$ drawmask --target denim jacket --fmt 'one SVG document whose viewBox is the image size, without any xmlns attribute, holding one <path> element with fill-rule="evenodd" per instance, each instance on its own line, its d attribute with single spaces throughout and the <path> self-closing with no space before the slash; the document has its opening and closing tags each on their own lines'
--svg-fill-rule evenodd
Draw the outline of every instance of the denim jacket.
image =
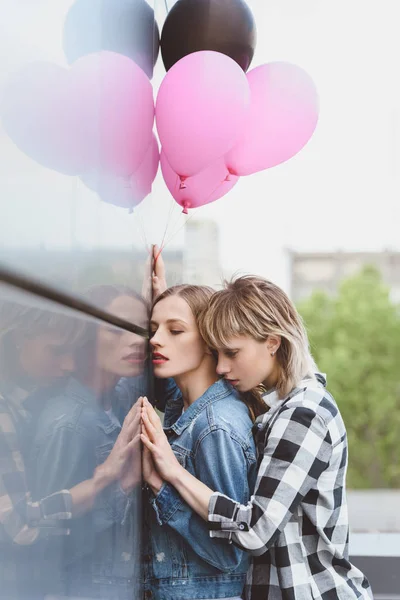
<svg viewBox="0 0 400 600">
<path fill-rule="evenodd" d="M 207 598 L 227 598 L 241 595 L 250 558 L 247 554 L 230 544 L 210 539 L 208 526 L 181 498 L 170 484 L 164 484 L 157 496 L 150 494 L 150 503 L 147 508 L 145 524 L 147 533 L 145 552 L 145 598 L 159 600 L 181 600 Z M 246 406 L 235 391 L 227 382 L 220 380 L 213 385 L 182 414 L 182 397 L 167 393 L 164 428 L 176 457 L 186 469 L 212 489 L 220 491 L 234 498 L 247 502 L 254 487 L 256 474 L 256 460 L 255 447 L 252 435 L 252 423 Z"/>
<path fill-rule="evenodd" d="M 42 497 L 61 489 L 68 489 L 93 476 L 94 469 L 106 460 L 121 430 L 117 423 L 113 423 L 105 412 L 98 404 L 98 400 L 92 392 L 77 381 L 71 378 L 60 393 L 46 401 L 43 406 L 29 407 L 34 416 L 32 424 L 33 433 L 30 464 L 32 493 L 33 499 Z M 132 593 L 132 579 L 140 554 L 135 540 L 140 538 L 132 528 L 131 517 L 133 513 L 131 503 L 138 498 L 126 496 L 118 484 L 112 484 L 98 497 L 92 510 L 80 517 L 72 519 L 69 523 L 70 535 L 62 540 L 49 539 L 43 550 L 42 562 L 51 560 L 54 578 L 64 582 L 65 587 L 59 591 L 74 595 L 84 595 L 97 598 L 111 598 L 112 585 L 126 587 L 126 594 L 121 593 L 119 597 L 129 598 Z M 104 584 L 108 592 L 98 591 Z"/>
</svg>

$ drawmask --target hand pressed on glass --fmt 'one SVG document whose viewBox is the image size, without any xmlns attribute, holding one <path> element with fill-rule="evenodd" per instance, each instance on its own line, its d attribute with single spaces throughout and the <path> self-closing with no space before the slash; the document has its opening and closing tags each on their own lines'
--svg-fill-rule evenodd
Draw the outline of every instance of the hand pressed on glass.
<svg viewBox="0 0 400 600">
<path fill-rule="evenodd" d="M 183 468 L 179 463 L 173 451 L 163 430 L 161 421 L 156 412 L 146 398 L 142 398 L 142 407 L 141 412 L 142 430 L 141 439 L 145 447 L 151 454 L 152 459 L 157 470 L 162 479 L 171 483 L 178 477 Z"/>
</svg>

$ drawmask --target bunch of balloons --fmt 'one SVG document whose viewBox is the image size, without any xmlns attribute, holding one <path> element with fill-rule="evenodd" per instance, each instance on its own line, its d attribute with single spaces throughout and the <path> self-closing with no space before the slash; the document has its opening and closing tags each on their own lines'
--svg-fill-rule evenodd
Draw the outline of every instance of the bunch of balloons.
<svg viewBox="0 0 400 600">
<path fill-rule="evenodd" d="M 305 71 L 293 64 L 277 62 L 262 65 L 246 73 L 252 60 L 256 42 L 256 27 L 251 11 L 243 0 L 178 0 L 167 17 L 161 36 L 161 52 L 167 73 L 161 85 L 156 102 L 156 122 L 161 146 L 161 168 L 168 189 L 185 211 L 216 200 L 226 194 L 237 182 L 240 176 L 249 175 L 285 162 L 299 152 L 312 136 L 318 121 L 318 95 L 313 81 Z"/>
<path fill-rule="evenodd" d="M 318 120 L 318 96 L 312 79 L 300 68 L 289 63 L 277 62 L 261 65 L 249 71 L 256 45 L 256 28 L 253 15 L 244 0 L 178 0 L 168 14 L 160 38 L 153 11 L 145 0 L 76 0 L 67 15 L 64 27 L 63 43 L 69 69 L 45 62 L 30 63 L 13 75 L 4 91 L 1 113 L 4 129 L 19 148 L 42 165 L 68 175 L 78 176 L 106 202 L 132 209 L 149 194 L 160 163 L 165 182 L 174 199 L 187 210 L 222 198 L 244 176 L 272 167 L 288 160 L 300 151 L 313 134 Z M 151 78 L 160 47 L 166 72 L 154 104 Z M 155 119 L 162 148 L 161 153 L 153 129 Z"/>
</svg>

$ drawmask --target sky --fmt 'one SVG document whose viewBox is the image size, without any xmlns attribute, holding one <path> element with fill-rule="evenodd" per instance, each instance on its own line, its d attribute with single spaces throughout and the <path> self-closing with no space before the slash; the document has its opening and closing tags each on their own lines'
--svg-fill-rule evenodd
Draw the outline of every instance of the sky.
<svg viewBox="0 0 400 600">
<path fill-rule="evenodd" d="M 257 23 L 258 43 L 252 67 L 272 61 L 290 61 L 304 68 L 316 82 L 320 100 L 320 118 L 315 134 L 301 153 L 283 165 L 242 179 L 225 198 L 192 212 L 190 219 L 210 219 L 218 222 L 220 235 L 220 261 L 227 277 L 234 272 L 253 272 L 270 278 L 288 288 L 287 248 L 300 251 L 400 249 L 398 230 L 400 215 L 399 141 L 400 129 L 400 38 L 396 28 L 399 0 L 249 0 Z M 76 178 L 67 177 L 39 166 L 20 152 L 0 129 L 0 246 L 31 246 L 42 244 L 49 249 L 59 247 L 142 246 L 146 243 L 160 243 L 166 229 L 170 247 L 184 244 L 183 224 L 186 218 L 171 198 L 159 172 L 151 195 L 130 215 L 116 207 L 105 205 Z M 72 0 L 0 0 L 0 91 L 10 73 L 31 60 L 46 60 L 67 67 L 62 47 L 62 26 Z M 165 72 L 160 58 L 153 79 L 155 94 Z M 156 0 L 156 15 L 160 26 L 166 16 L 164 0 Z"/>
</svg>

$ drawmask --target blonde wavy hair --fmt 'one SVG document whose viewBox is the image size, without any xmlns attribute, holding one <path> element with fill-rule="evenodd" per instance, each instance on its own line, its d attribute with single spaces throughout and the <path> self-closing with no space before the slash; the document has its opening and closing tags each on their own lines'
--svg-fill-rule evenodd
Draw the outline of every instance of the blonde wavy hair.
<svg viewBox="0 0 400 600">
<path fill-rule="evenodd" d="M 228 346 L 231 338 L 238 335 L 246 335 L 261 343 L 272 335 L 280 337 L 281 341 L 276 357 L 279 367 L 279 376 L 276 388 L 280 398 L 284 398 L 305 377 L 315 378 L 316 365 L 310 351 L 307 333 L 301 318 L 294 305 L 284 291 L 276 285 L 263 278 L 249 275 L 240 277 L 230 282 L 225 282 L 225 288 L 215 293 L 212 297 L 207 310 L 202 314 L 199 325 L 200 332 L 209 347 L 218 350 Z M 261 388 L 253 391 L 258 395 Z"/>
</svg>

